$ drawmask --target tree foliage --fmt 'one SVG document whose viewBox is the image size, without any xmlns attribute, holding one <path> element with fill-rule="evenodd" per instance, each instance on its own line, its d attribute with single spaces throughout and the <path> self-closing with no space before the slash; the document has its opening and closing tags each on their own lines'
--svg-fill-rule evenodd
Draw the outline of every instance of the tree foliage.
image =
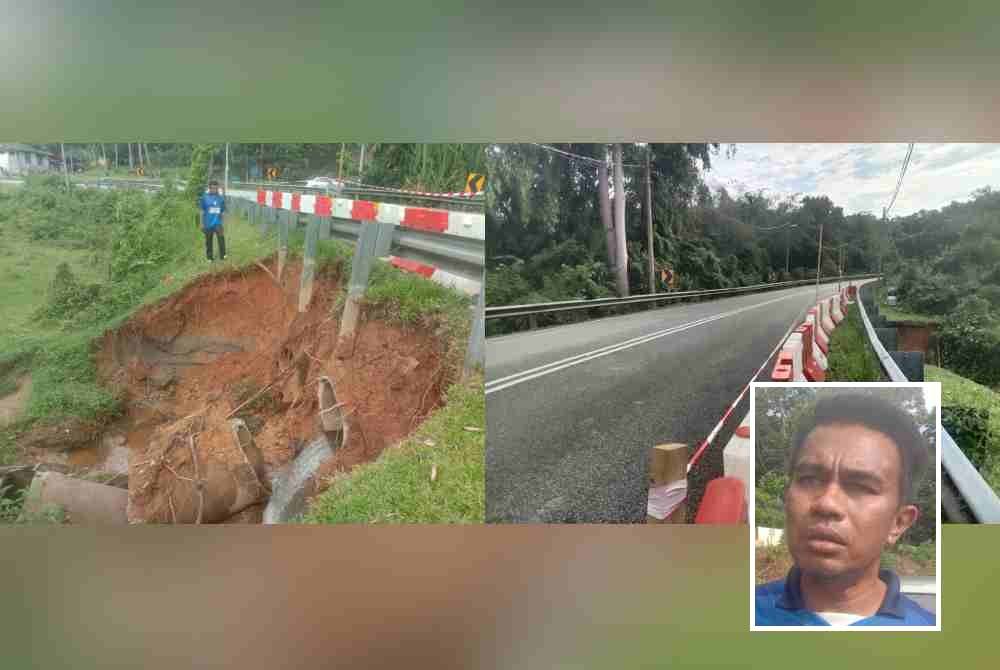
<svg viewBox="0 0 1000 670">
<path fill-rule="evenodd" d="M 942 364 L 960 374 L 988 386 L 1000 385 L 1000 277 L 1000 193 L 986 188 L 975 191 L 969 202 L 954 202 L 940 210 L 926 211 L 894 219 L 889 227 L 893 251 L 886 265 L 888 283 L 897 287 L 901 305 L 909 311 L 940 317 L 941 327 L 939 336 Z"/>
<path fill-rule="evenodd" d="M 758 191 L 733 198 L 724 187 L 713 191 L 703 180 L 721 146 L 709 143 L 653 144 L 624 145 L 626 228 L 629 286 L 632 292 L 647 292 L 651 284 L 647 261 L 650 252 L 643 215 L 644 177 L 642 167 L 648 150 L 652 169 L 653 252 L 656 266 L 674 271 L 676 289 L 720 288 L 814 276 L 820 224 L 825 251 L 822 273 L 828 276 L 838 273 L 837 253 L 842 245 L 848 251 L 843 263 L 845 272 L 862 272 L 876 269 L 882 246 L 878 221 L 869 214 L 847 216 L 826 196 L 778 200 Z M 545 284 L 544 269 L 531 261 L 540 254 L 561 256 L 554 267 L 576 268 L 609 291 L 613 288 L 606 232 L 601 222 L 596 163 L 584 159 L 606 160 L 607 145 L 570 143 L 549 146 L 584 158 L 570 158 L 535 144 L 490 145 L 486 152 L 490 181 L 487 193 L 487 261 L 490 272 L 503 265 L 509 286 L 486 294 L 490 305 L 525 302 Z M 577 286 L 576 294 L 552 295 L 551 300 L 581 297 Z M 521 281 L 511 281 L 515 271 Z"/>
</svg>

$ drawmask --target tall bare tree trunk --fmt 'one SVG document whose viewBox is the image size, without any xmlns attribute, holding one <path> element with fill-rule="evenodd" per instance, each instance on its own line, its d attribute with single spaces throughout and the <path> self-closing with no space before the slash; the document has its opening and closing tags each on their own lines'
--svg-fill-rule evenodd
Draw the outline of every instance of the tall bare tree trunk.
<svg viewBox="0 0 1000 670">
<path fill-rule="evenodd" d="M 654 233 L 653 224 L 651 194 L 651 169 L 650 158 L 651 146 L 647 145 L 645 169 L 645 210 L 647 234 L 648 254 L 648 271 L 649 293 L 657 293 L 656 287 L 657 283 L 655 273 Z"/>
<path fill-rule="evenodd" d="M 60 143 L 64 175 L 66 188 L 69 189 L 69 176 L 67 164 L 66 160 L 65 147 L 65 143 Z"/>
<path fill-rule="evenodd" d="M 115 161 L 114 165 L 116 170 L 119 166 L 119 144 L 115 142 L 114 147 L 114 151 Z"/>
<path fill-rule="evenodd" d="M 599 206 L 602 224 L 606 234 L 606 239 L 609 269 L 617 273 L 616 245 L 615 240 L 615 230 L 612 218 L 608 170 L 606 162 L 603 161 L 598 166 L 598 183 Z M 606 146 L 602 158 L 606 161 Z"/>
<path fill-rule="evenodd" d="M 134 161 L 133 156 L 132 143 L 127 143 L 128 148 L 129 162 L 129 167 L 130 171 L 134 169 Z"/>
<path fill-rule="evenodd" d="M 614 205 L 616 244 L 617 276 L 617 283 L 619 295 L 623 298 L 629 296 L 629 285 L 627 269 L 628 259 L 626 241 L 625 200 L 624 179 L 622 161 L 622 145 L 616 142 L 613 146 L 614 174 Z"/>
</svg>

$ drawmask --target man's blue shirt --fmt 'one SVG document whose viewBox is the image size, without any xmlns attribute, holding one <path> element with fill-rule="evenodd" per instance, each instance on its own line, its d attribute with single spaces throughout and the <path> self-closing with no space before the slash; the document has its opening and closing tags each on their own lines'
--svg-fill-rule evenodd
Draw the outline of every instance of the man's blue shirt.
<svg viewBox="0 0 1000 670">
<path fill-rule="evenodd" d="M 223 212 L 225 211 L 225 201 L 222 195 L 207 193 L 202 195 L 199 201 L 199 205 L 203 214 L 202 221 L 203 229 L 207 231 L 215 228 L 221 225 Z"/>
<path fill-rule="evenodd" d="M 828 626 L 831 625 L 815 613 L 807 609 L 800 588 L 800 571 L 794 566 L 786 578 L 757 586 L 756 593 L 755 624 L 759 626 Z M 877 612 L 873 615 L 855 622 L 852 626 L 934 626 L 936 620 L 934 615 L 900 592 L 899 578 L 891 570 L 880 570 L 879 577 L 887 586 L 885 597 Z"/>
</svg>

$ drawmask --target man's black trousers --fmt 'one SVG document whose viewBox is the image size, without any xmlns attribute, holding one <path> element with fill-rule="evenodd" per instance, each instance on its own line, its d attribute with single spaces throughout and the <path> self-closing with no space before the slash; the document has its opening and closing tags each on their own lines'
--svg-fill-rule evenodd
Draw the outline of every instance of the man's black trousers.
<svg viewBox="0 0 1000 670">
<path fill-rule="evenodd" d="M 225 259 L 226 255 L 225 241 L 223 227 L 224 226 L 220 225 L 208 230 L 204 230 L 206 251 L 207 260 L 213 260 L 213 244 L 212 240 L 213 236 L 217 237 L 219 254 L 220 259 Z"/>
</svg>

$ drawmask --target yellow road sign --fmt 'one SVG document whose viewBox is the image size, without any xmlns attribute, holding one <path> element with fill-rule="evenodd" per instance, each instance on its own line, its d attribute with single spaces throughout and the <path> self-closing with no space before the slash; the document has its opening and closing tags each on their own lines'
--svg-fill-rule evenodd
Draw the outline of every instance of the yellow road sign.
<svg viewBox="0 0 1000 670">
<path fill-rule="evenodd" d="M 141 166 L 136 169 L 137 176 L 144 176 L 145 172 L 144 167 Z"/>
<path fill-rule="evenodd" d="M 485 187 L 485 182 L 486 178 L 485 175 L 474 173 L 470 173 L 467 178 L 465 193 L 475 194 L 481 192 Z"/>
</svg>

